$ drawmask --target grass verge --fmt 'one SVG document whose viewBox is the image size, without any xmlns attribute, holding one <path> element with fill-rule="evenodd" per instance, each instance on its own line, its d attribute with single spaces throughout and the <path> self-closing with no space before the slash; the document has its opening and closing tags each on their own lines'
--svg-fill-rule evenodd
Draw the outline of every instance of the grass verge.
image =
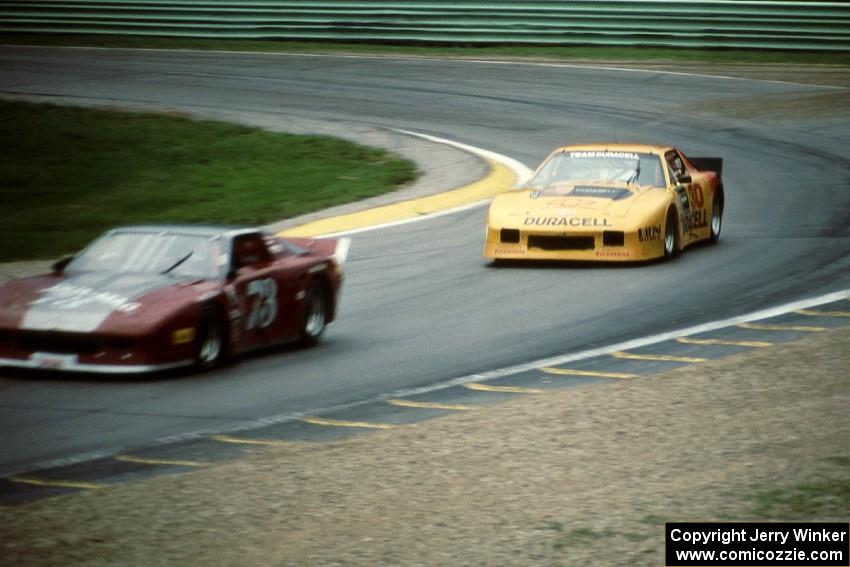
<svg viewBox="0 0 850 567">
<path fill-rule="evenodd" d="M 0 101 L 0 210 L 4 236 L 0 241 L 0 261 L 55 257 L 79 249 L 105 229 L 116 225 L 145 222 L 179 222 L 258 225 L 391 191 L 416 176 L 415 165 L 388 152 L 321 136 L 298 136 L 216 122 L 161 115 L 84 109 L 38 104 Z"/>
<path fill-rule="evenodd" d="M 842 466 L 828 476 L 810 481 L 772 489 L 759 490 L 751 497 L 754 515 L 770 520 L 813 521 L 820 518 L 845 518 L 850 507 L 850 470 L 847 466 L 850 457 L 834 457 L 843 461 Z"/>
<path fill-rule="evenodd" d="M 460 45 L 454 46 L 410 44 L 321 42 L 308 42 L 287 40 L 211 39 L 148 36 L 116 36 L 92 34 L 0 34 L 0 44 L 18 45 L 73 46 L 126 48 L 179 49 L 239 51 L 334 53 L 350 53 L 368 55 L 403 55 L 437 57 L 477 57 L 577 59 L 600 60 L 674 61 L 691 62 L 782 64 L 815 64 L 850 65 L 850 53 L 840 52 L 722 49 L 696 49 L 649 47 L 549 46 L 505 45 Z"/>
</svg>

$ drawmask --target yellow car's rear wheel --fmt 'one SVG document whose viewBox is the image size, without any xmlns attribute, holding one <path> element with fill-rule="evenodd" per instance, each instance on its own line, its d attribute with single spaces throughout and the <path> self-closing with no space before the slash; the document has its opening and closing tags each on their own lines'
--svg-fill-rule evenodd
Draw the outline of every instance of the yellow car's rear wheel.
<svg viewBox="0 0 850 567">
<path fill-rule="evenodd" d="M 719 238 L 722 225 L 722 220 L 724 201 L 724 197 L 722 187 L 718 187 L 712 202 L 712 212 L 710 224 L 710 242 L 713 243 L 717 242 Z"/>
</svg>

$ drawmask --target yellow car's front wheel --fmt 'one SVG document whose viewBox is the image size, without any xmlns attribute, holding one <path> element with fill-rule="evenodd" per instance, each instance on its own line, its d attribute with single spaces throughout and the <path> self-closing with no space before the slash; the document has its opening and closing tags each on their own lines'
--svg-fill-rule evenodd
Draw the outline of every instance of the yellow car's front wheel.
<svg viewBox="0 0 850 567">
<path fill-rule="evenodd" d="M 664 259 L 670 259 L 676 255 L 677 249 L 677 236 L 676 217 L 675 210 L 671 208 L 668 212 L 665 224 L 664 241 L 663 239 L 664 251 Z"/>
</svg>

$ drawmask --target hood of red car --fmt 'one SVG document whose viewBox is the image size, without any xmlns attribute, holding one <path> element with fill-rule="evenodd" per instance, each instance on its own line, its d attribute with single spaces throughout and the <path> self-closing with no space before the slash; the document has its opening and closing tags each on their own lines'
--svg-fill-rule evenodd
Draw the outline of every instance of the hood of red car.
<svg viewBox="0 0 850 567">
<path fill-rule="evenodd" d="M 162 288 L 186 283 L 169 275 L 98 272 L 94 273 L 70 274 L 59 277 L 42 277 L 19 280 L 4 287 L 0 296 L 0 309 L 6 312 L 4 318 L 18 319 L 17 327 L 21 329 L 78 332 L 96 331 L 111 314 L 118 313 L 130 315 L 142 307 L 141 299 L 146 295 Z"/>
</svg>

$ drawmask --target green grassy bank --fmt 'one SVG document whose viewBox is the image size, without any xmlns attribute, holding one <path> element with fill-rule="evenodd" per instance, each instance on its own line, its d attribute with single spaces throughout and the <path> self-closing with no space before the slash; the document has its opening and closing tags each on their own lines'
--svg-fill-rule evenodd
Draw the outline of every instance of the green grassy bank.
<svg viewBox="0 0 850 567">
<path fill-rule="evenodd" d="M 415 165 L 392 154 L 327 137 L 287 135 L 228 124 L 152 114 L 140 114 L 0 101 L 0 224 L 4 232 L 0 244 L 0 261 L 54 257 L 77 250 L 106 228 L 127 223 L 148 222 L 189 222 L 258 225 L 387 192 L 416 177 Z"/>
</svg>

